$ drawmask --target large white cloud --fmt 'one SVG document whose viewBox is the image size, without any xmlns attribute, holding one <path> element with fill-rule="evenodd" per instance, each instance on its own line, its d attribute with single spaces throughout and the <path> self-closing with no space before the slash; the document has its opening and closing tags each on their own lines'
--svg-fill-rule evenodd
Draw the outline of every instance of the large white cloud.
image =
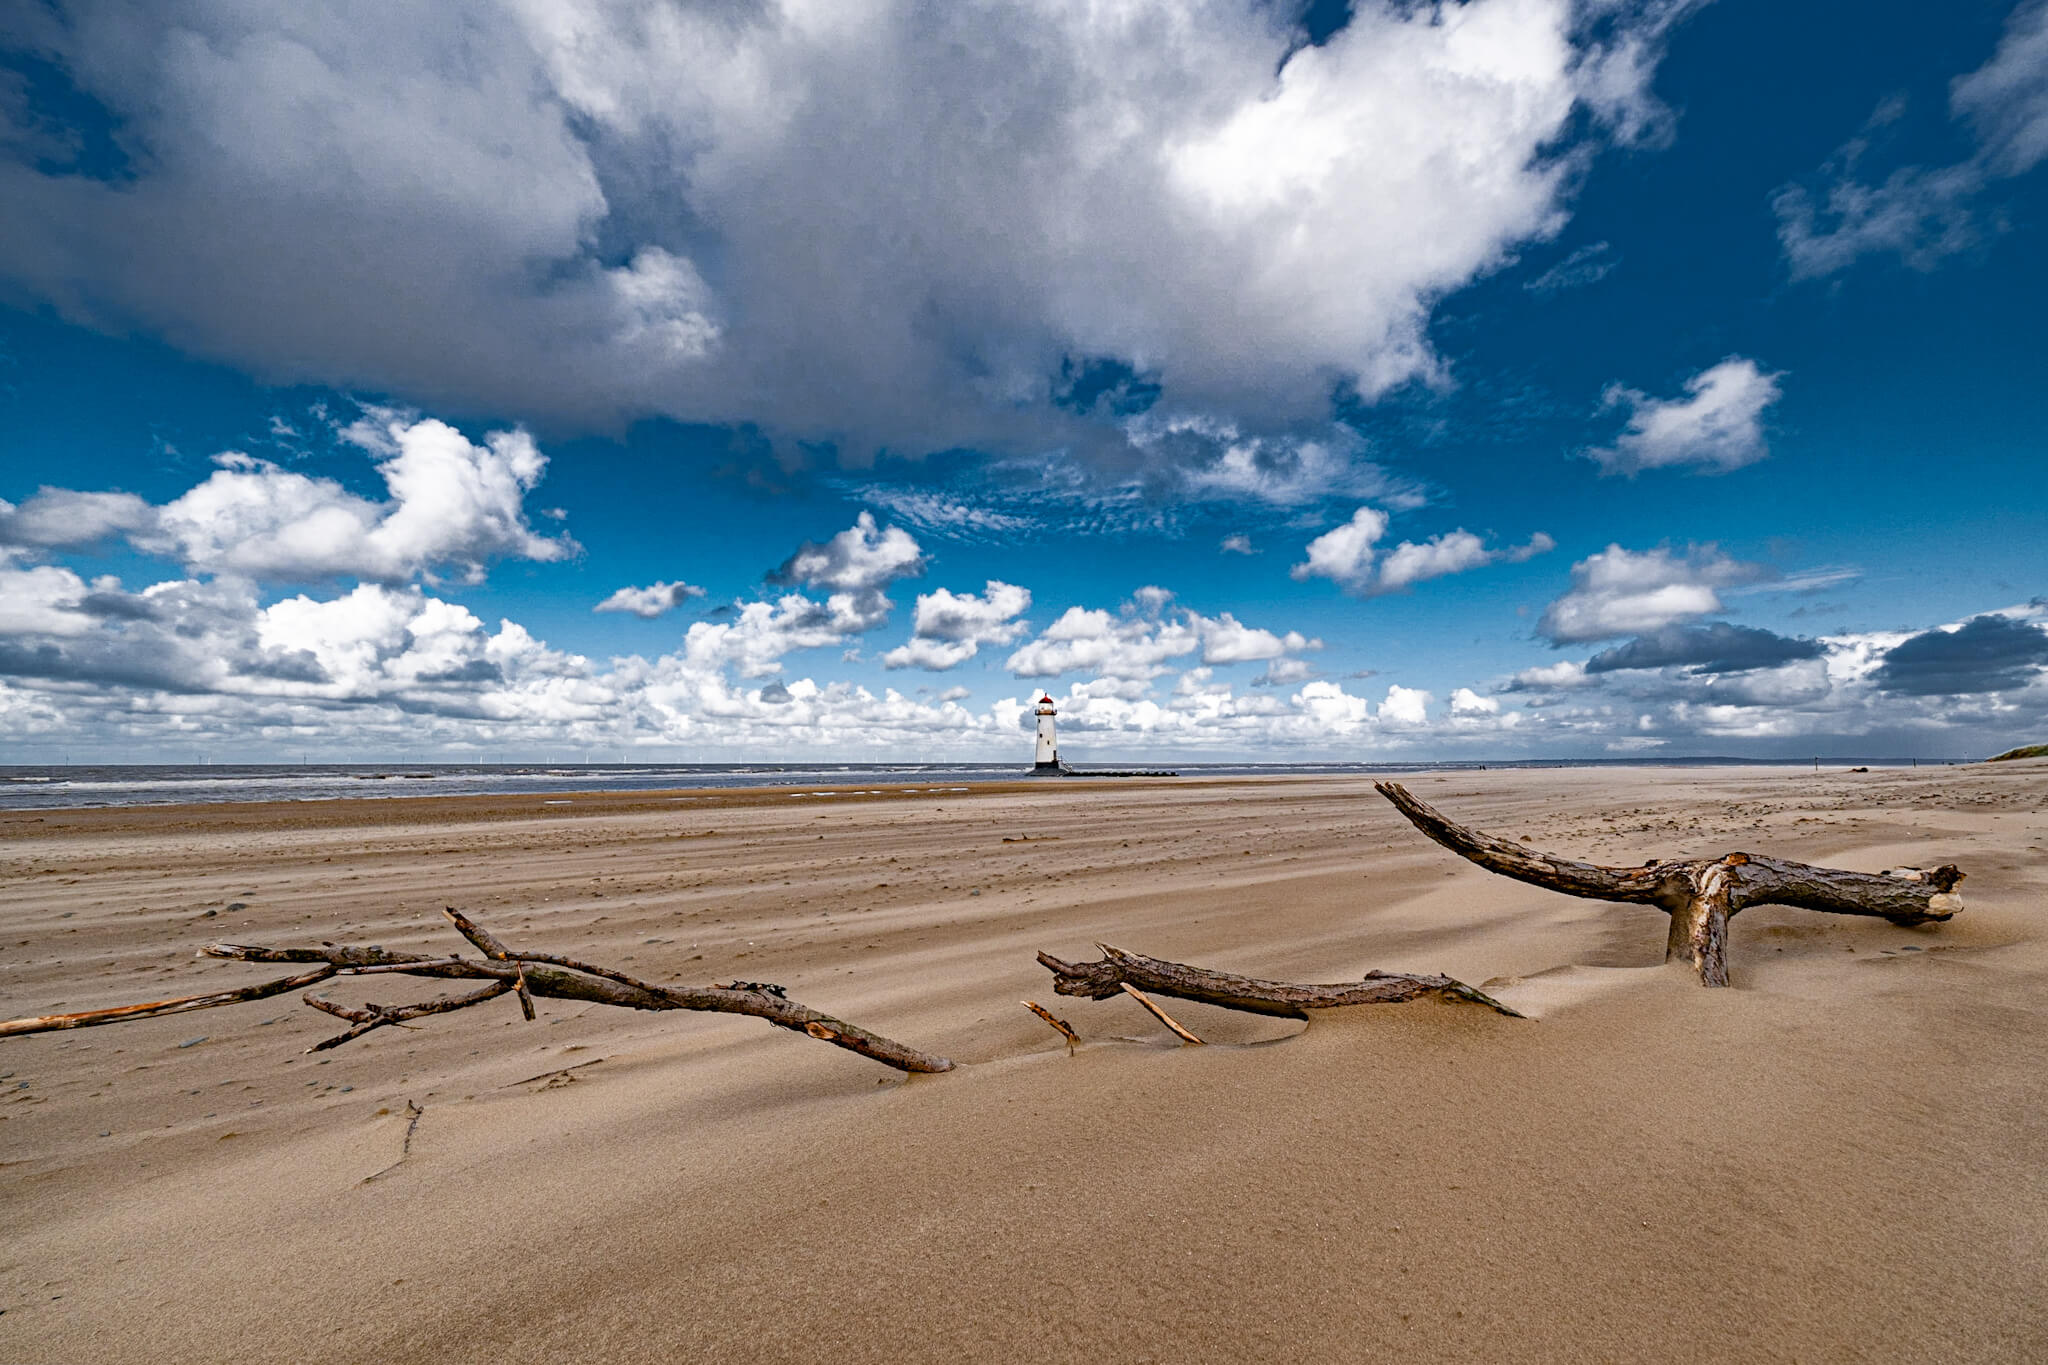
<svg viewBox="0 0 2048 1365">
<path fill-rule="evenodd" d="M 1611 446 L 1594 448 L 1587 452 L 1607 474 L 1633 474 L 1647 469 L 1682 467 L 1710 473 L 1726 472 L 1763 459 L 1769 453 L 1763 427 L 1764 412 L 1781 396 L 1780 374 L 1765 373 L 1751 358 L 1730 357 L 1686 380 L 1682 399 L 1660 399 L 1615 384 L 1605 392 L 1603 406 L 1628 409 L 1627 425 Z"/>
<path fill-rule="evenodd" d="M 1372 393 L 1437 368 L 1425 335 L 1433 303 L 1558 229 L 1575 169 L 1601 140 L 1643 136 L 1660 36 L 1683 3 L 1486 0 L 1446 7 L 1366 0 L 1327 45 L 1305 46 L 1282 6 L 1259 0 L 1130 0 L 1109 6 L 1014 0 L 962 8 L 897 0 L 674 5 L 470 0 L 383 10 L 366 23 L 342 0 L 258 7 L 232 0 L 62 0 L 9 13 L 10 41 L 50 57 L 116 119 L 127 172 L 105 180 L 31 157 L 0 163 L 0 270 L 12 284 L 95 326 L 143 329 L 274 378 L 364 387 L 457 407 L 611 425 L 641 414 L 759 425 L 778 437 L 839 442 L 850 451 L 1058 445 L 1115 427 L 1127 413 L 1077 414 L 1054 404 L 1064 362 L 1114 356 L 1157 382 L 1161 411 L 1222 413 L 1264 431 L 1326 416 L 1333 383 Z"/>
</svg>

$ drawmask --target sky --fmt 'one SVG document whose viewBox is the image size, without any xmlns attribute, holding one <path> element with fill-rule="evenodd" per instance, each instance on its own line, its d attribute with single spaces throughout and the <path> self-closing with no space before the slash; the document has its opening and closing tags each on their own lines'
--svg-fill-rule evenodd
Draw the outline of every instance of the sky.
<svg viewBox="0 0 2048 1365">
<path fill-rule="evenodd" d="M 303 1 L 33 0 L 0 12 L 0 761 L 1028 761 L 1032 703 L 1053 696 L 1068 762 L 1982 757 L 2048 732 L 2048 1 L 1776 5 L 1754 0 L 980 0 Z"/>
</svg>

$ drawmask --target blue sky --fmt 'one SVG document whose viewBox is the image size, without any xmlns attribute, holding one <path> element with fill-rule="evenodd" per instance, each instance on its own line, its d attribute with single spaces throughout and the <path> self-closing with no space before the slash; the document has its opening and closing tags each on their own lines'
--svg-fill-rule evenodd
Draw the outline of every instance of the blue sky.
<svg viewBox="0 0 2048 1365">
<path fill-rule="evenodd" d="M 696 3 L 292 7 L 48 2 L 0 18 L 0 621 L 0 742 L 13 760 L 295 758 L 1002 759 L 1026 753 L 1025 708 L 1041 687 L 1058 698 L 1069 759 L 1976 755 L 2048 737 L 2048 331 L 2048 5 L 1780 7 L 1733 0 L 1477 0 L 1465 5 L 1120 4 Z"/>
</svg>

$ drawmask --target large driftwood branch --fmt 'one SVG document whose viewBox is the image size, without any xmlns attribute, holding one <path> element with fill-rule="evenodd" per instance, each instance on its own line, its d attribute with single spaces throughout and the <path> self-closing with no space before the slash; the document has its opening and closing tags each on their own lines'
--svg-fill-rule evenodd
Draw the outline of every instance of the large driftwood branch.
<svg viewBox="0 0 2048 1365">
<path fill-rule="evenodd" d="M 1690 960 L 1704 985 L 1727 986 L 1726 945 L 1729 919 L 1754 905 L 1780 905 L 1837 913 L 1881 917 L 1901 926 L 1948 920 L 1964 906 L 1955 888 L 1965 875 L 1954 865 L 1871 874 L 1823 867 L 1737 852 L 1712 859 L 1651 861 L 1639 867 L 1620 868 L 1566 860 L 1458 825 L 1395 783 L 1375 783 L 1376 789 L 1429 838 L 1489 871 L 1570 895 L 1615 902 L 1653 905 L 1671 915 L 1666 960 Z"/>
<path fill-rule="evenodd" d="M 97 1025 L 259 999 L 340 976 L 403 975 L 488 983 L 470 993 L 411 1004 L 347 1006 L 308 993 L 306 1004 L 351 1021 L 354 1027 L 310 1050 L 326 1050 L 376 1029 L 419 1017 L 471 1007 L 516 992 L 525 1008 L 535 996 L 650 1011 L 690 1010 L 748 1015 L 838 1046 L 906 1072 L 943 1072 L 953 1068 L 951 1060 L 905 1046 L 787 998 L 779 985 L 738 981 L 728 986 L 674 986 L 642 981 L 617 971 L 549 954 L 530 954 L 510 949 L 459 911 L 447 910 L 450 920 L 487 958 L 399 953 L 376 947 L 333 945 L 279 948 L 224 943 L 207 945 L 201 955 L 252 962 L 320 964 L 318 970 L 248 988 L 114 1009 L 0 1022 L 0 1036 Z"/>
<path fill-rule="evenodd" d="M 1357 982 L 1323 985 L 1295 984 L 1247 977 L 1156 959 L 1098 943 L 1103 959 L 1093 962 L 1068 962 L 1041 951 L 1037 960 L 1053 973 L 1056 993 L 1100 1000 L 1120 994 L 1127 984 L 1150 993 L 1264 1015 L 1305 1019 L 1309 1010 L 1397 1003 L 1432 995 L 1479 1003 L 1508 1016 L 1523 1017 L 1516 1011 L 1471 986 L 1444 975 L 1372 972 Z"/>
</svg>

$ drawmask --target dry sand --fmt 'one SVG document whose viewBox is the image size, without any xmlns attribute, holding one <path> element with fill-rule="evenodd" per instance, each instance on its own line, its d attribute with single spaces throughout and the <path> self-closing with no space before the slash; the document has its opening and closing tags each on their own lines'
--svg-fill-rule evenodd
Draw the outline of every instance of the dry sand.
<svg viewBox="0 0 2048 1365">
<path fill-rule="evenodd" d="M 90 1008 L 254 982 L 273 969 L 192 959 L 206 941 L 459 947 L 436 908 L 458 903 L 511 940 L 670 980 L 776 980 L 794 997 L 964 1064 L 916 1079 L 743 1018 L 640 1014 L 547 1002 L 530 1026 L 509 1000 L 303 1057 L 339 1024 L 291 999 L 0 1044 L 0 1361 L 819 1361 L 1375 1359 L 2048 1360 L 2048 876 L 2048 763 L 1912 771 L 1490 771 L 1414 779 L 1414 790 L 1463 821 L 1611 863 L 1743 849 L 1864 869 L 1954 860 L 1969 872 L 1963 916 L 1928 928 L 1764 908 L 1735 921 L 1731 990 L 1708 991 L 1660 961 L 1665 919 L 1653 910 L 1573 900 L 1485 874 L 1420 838 L 1359 779 L 1014 784 L 915 794 L 521 797 L 0 815 L 0 1012 Z M 1087 957 L 1092 941 L 1290 980 L 1342 980 L 1374 967 L 1449 971 L 1539 1016 L 1526 1022 L 1440 1001 L 1358 1009 L 1300 1026 L 1187 1005 L 1174 1011 L 1218 1046 L 1179 1048 L 1132 1002 L 1057 999 L 1033 950 Z M 435 985 L 377 977 L 340 985 L 342 999 L 423 999 Z M 1076 1057 L 1017 1003 L 1029 996 L 1071 1019 L 1087 1043 Z M 402 1163 L 408 1101 L 425 1110 Z"/>
</svg>

